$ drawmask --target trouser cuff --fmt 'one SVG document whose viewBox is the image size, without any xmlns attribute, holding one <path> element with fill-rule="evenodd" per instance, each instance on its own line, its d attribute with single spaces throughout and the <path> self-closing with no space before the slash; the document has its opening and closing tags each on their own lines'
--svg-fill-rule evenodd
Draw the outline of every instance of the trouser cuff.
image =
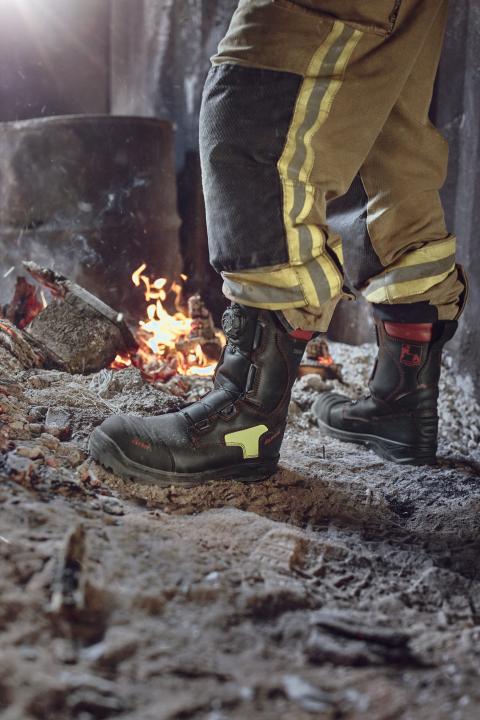
<svg viewBox="0 0 480 720">
<path fill-rule="evenodd" d="M 284 309 L 275 311 L 276 315 L 283 326 L 289 333 L 299 330 L 311 332 L 315 335 L 327 332 L 335 308 L 338 303 L 339 297 L 326 302 L 321 308 L 315 308 L 308 306 L 304 308 Z"/>
</svg>

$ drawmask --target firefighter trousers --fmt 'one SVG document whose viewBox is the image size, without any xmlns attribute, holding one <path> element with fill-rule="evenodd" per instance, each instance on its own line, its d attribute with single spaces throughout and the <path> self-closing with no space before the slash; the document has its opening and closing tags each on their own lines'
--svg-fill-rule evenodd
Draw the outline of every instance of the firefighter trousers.
<svg viewBox="0 0 480 720">
<path fill-rule="evenodd" d="M 211 263 L 223 276 L 225 296 L 242 304 L 281 312 L 291 327 L 325 332 L 339 299 L 354 297 L 344 281 L 342 238 L 327 225 L 328 202 L 345 194 L 358 177 L 364 194 L 368 244 L 359 290 L 388 319 L 421 322 L 457 319 L 464 303 L 466 283 L 461 267 L 455 262 L 456 238 L 447 231 L 439 191 L 446 177 L 448 150 L 446 141 L 431 123 L 428 116 L 447 16 L 447 0 L 240 0 L 226 35 L 213 59 L 204 90 L 200 122 L 200 146 Z"/>
</svg>

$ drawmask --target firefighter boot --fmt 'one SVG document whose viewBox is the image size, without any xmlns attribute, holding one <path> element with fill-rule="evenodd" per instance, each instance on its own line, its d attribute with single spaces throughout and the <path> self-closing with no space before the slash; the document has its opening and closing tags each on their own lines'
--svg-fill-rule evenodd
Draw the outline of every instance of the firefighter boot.
<svg viewBox="0 0 480 720">
<path fill-rule="evenodd" d="M 280 448 L 284 433 L 292 386 L 307 342 L 294 338 L 285 331 L 273 312 L 234 304 L 224 312 L 223 325 L 227 343 L 215 372 L 213 389 L 198 401 L 176 412 L 154 417 L 112 416 L 91 434 L 90 452 L 94 459 L 117 474 L 160 486 L 178 485 L 189 486 L 213 480 L 237 479 L 249 482 L 265 479 L 276 471 Z"/>
<path fill-rule="evenodd" d="M 397 463 L 417 465 L 434 464 L 436 460 L 438 421 L 437 404 L 442 351 L 444 344 L 454 336 L 457 325 L 457 321 L 444 321 L 433 324 L 409 325 L 376 320 L 376 324 L 379 352 L 369 384 L 370 395 L 358 401 L 351 401 L 340 394 L 326 393 L 317 399 L 312 408 L 320 427 L 327 434 L 341 440 L 365 445 L 384 458 Z"/>
</svg>

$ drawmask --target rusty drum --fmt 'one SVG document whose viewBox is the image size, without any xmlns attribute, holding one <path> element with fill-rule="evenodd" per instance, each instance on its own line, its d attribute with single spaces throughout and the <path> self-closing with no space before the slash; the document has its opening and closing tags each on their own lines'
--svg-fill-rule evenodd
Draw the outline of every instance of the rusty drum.
<svg viewBox="0 0 480 720">
<path fill-rule="evenodd" d="M 152 117 L 86 116 L 64 116 L 0 124 L 0 303 L 9 300 L 15 276 L 22 273 L 21 260 L 32 260 L 55 269 L 79 283 L 113 307 L 136 315 L 142 305 L 142 294 L 132 292 L 131 273 L 144 261 L 153 275 L 175 279 L 182 270 L 178 236 L 179 224 L 173 149 L 173 129 L 170 123 Z"/>
</svg>

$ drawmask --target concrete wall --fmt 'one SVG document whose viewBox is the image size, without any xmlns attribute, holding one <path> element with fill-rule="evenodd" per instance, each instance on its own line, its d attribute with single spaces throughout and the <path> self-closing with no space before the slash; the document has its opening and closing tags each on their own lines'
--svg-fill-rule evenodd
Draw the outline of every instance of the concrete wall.
<svg viewBox="0 0 480 720">
<path fill-rule="evenodd" d="M 154 115 L 174 121 L 177 131 L 177 160 L 179 168 L 183 165 L 186 151 L 198 148 L 198 116 L 204 80 L 209 68 L 209 58 L 215 51 L 237 4 L 237 0 L 112 0 L 112 36 L 111 105 L 113 113 L 126 114 Z"/>
<path fill-rule="evenodd" d="M 456 337 L 451 346 L 456 348 L 455 360 L 459 373 L 468 380 L 472 379 L 476 394 L 480 398 L 480 365 L 478 351 L 480 344 L 480 162 L 480 0 L 459 0 L 450 3 L 450 18 L 437 83 L 436 95 L 432 109 L 434 121 L 450 142 L 450 157 L 448 178 L 443 190 L 443 199 L 449 225 L 458 236 L 458 257 L 469 274 L 469 300 Z"/>
</svg>

